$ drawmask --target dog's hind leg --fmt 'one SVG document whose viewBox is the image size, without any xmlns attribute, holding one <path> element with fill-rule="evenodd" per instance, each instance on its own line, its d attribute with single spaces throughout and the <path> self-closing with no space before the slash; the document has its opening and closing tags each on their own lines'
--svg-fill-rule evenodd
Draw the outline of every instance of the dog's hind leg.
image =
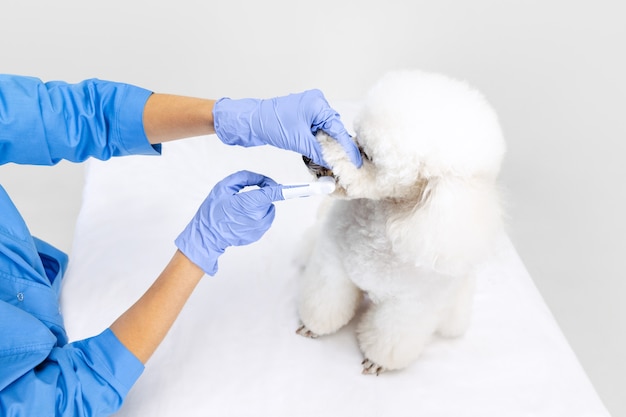
<svg viewBox="0 0 626 417">
<path fill-rule="evenodd" d="M 354 315 L 362 299 L 362 292 L 348 277 L 338 255 L 339 251 L 333 242 L 328 240 L 318 240 L 308 263 L 301 277 L 299 284 L 298 308 L 301 321 L 304 326 L 298 329 L 298 334 L 311 337 L 333 333 L 348 323 Z"/>
</svg>

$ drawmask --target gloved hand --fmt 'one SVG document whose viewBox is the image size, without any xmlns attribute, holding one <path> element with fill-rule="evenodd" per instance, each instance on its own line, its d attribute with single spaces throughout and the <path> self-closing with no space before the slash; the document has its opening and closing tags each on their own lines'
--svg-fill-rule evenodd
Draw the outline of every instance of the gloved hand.
<svg viewBox="0 0 626 417">
<path fill-rule="evenodd" d="M 275 216 L 274 201 L 283 200 L 282 187 L 273 180 L 265 176 L 247 171 L 240 171 L 229 176 L 217 183 L 200 207 L 194 217 L 184 230 L 174 242 L 180 251 L 209 275 L 214 275 L 217 271 L 217 262 L 218 258 L 228 246 L 241 246 L 257 241 L 269 229 Z M 259 189 L 238 193 L 243 187 L 257 185 Z"/>
<path fill-rule="evenodd" d="M 310 90 L 302 93 L 264 100 L 254 99 L 245 99 L 233 100 L 225 97 L 216 102 L 213 111 L 215 131 L 220 140 L 227 144 L 249 147 L 267 144 L 297 152 L 310 158 L 317 164 L 330 168 L 323 158 L 321 148 L 314 135 L 320 128 L 334 138 L 343 146 L 353 163 L 359 168 L 362 164 L 362 159 L 358 148 L 343 125 L 337 112 L 330 107 L 320 90 Z"/>
</svg>

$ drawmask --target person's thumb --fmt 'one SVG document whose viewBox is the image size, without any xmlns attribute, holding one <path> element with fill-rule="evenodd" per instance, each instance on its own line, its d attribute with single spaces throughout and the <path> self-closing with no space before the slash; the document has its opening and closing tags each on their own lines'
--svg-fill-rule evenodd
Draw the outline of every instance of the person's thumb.
<svg viewBox="0 0 626 417">
<path fill-rule="evenodd" d="M 248 191 L 242 192 L 236 195 L 240 200 L 244 206 L 260 208 L 270 207 L 274 201 L 285 200 L 282 193 L 283 185 L 267 185 L 260 188 Z"/>
<path fill-rule="evenodd" d="M 285 200 L 282 192 L 283 188 L 283 185 L 278 184 L 276 185 L 270 185 L 262 187 L 258 191 L 265 196 L 267 202 L 270 203 L 277 201 Z"/>
</svg>

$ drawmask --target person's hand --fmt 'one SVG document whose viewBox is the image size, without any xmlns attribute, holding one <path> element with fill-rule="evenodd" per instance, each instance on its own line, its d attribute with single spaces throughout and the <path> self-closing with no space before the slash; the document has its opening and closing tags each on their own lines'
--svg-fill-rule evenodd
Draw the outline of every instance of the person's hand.
<svg viewBox="0 0 626 417">
<path fill-rule="evenodd" d="M 265 176 L 247 171 L 240 171 L 229 176 L 217 183 L 200 207 L 192 220 L 175 241 L 176 246 L 184 255 L 210 275 L 214 275 L 217 270 L 217 259 L 225 250 L 229 246 L 237 246 L 246 245 L 256 241 L 269 229 L 275 216 L 274 201 L 283 200 L 282 187 L 273 180 Z M 260 186 L 259 189 L 239 193 L 245 186 Z"/>
<path fill-rule="evenodd" d="M 302 93 L 264 100 L 254 99 L 245 99 L 233 100 L 225 97 L 217 101 L 213 111 L 215 132 L 222 142 L 232 145 L 239 145 L 247 147 L 267 144 L 297 152 L 310 158 L 317 164 L 330 168 L 323 158 L 321 148 L 314 135 L 320 128 L 339 142 L 346 151 L 353 163 L 359 168 L 362 164 L 362 159 L 358 148 L 340 120 L 339 114 L 330 107 L 321 91 L 317 90 L 310 90 Z"/>
</svg>

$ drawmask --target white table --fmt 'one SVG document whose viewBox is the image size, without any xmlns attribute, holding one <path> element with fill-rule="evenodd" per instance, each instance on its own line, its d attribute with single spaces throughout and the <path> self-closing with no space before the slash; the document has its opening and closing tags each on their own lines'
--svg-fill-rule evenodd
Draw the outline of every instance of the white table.
<svg viewBox="0 0 626 417">
<path fill-rule="evenodd" d="M 497 256 L 484 267 L 478 281 L 472 326 L 464 338 L 433 340 L 417 363 L 400 372 L 389 372 L 378 377 L 361 375 L 360 356 L 352 324 L 334 335 L 312 340 L 295 335 L 298 321 L 295 303 L 297 246 L 314 220 L 319 197 L 277 203 L 276 223 L 260 242 L 246 247 L 230 248 L 220 260 L 220 269 L 216 277 L 205 277 L 131 393 L 118 416 L 184 417 L 203 416 L 392 416 L 508 417 L 523 416 L 609 416 L 507 237 L 503 237 Z M 84 199 L 78 222 L 62 302 L 69 337 L 74 340 L 96 335 L 109 325 L 147 289 L 174 253 L 173 240 L 184 227 L 215 182 L 237 169 L 250 169 L 273 177 L 280 182 L 306 181 L 310 179 L 298 155 L 266 147 L 249 149 L 226 147 L 213 136 L 163 145 L 163 157 L 128 157 L 105 162 L 88 162 Z M 353 106 L 344 103 L 344 120 L 349 120 Z"/>
</svg>

